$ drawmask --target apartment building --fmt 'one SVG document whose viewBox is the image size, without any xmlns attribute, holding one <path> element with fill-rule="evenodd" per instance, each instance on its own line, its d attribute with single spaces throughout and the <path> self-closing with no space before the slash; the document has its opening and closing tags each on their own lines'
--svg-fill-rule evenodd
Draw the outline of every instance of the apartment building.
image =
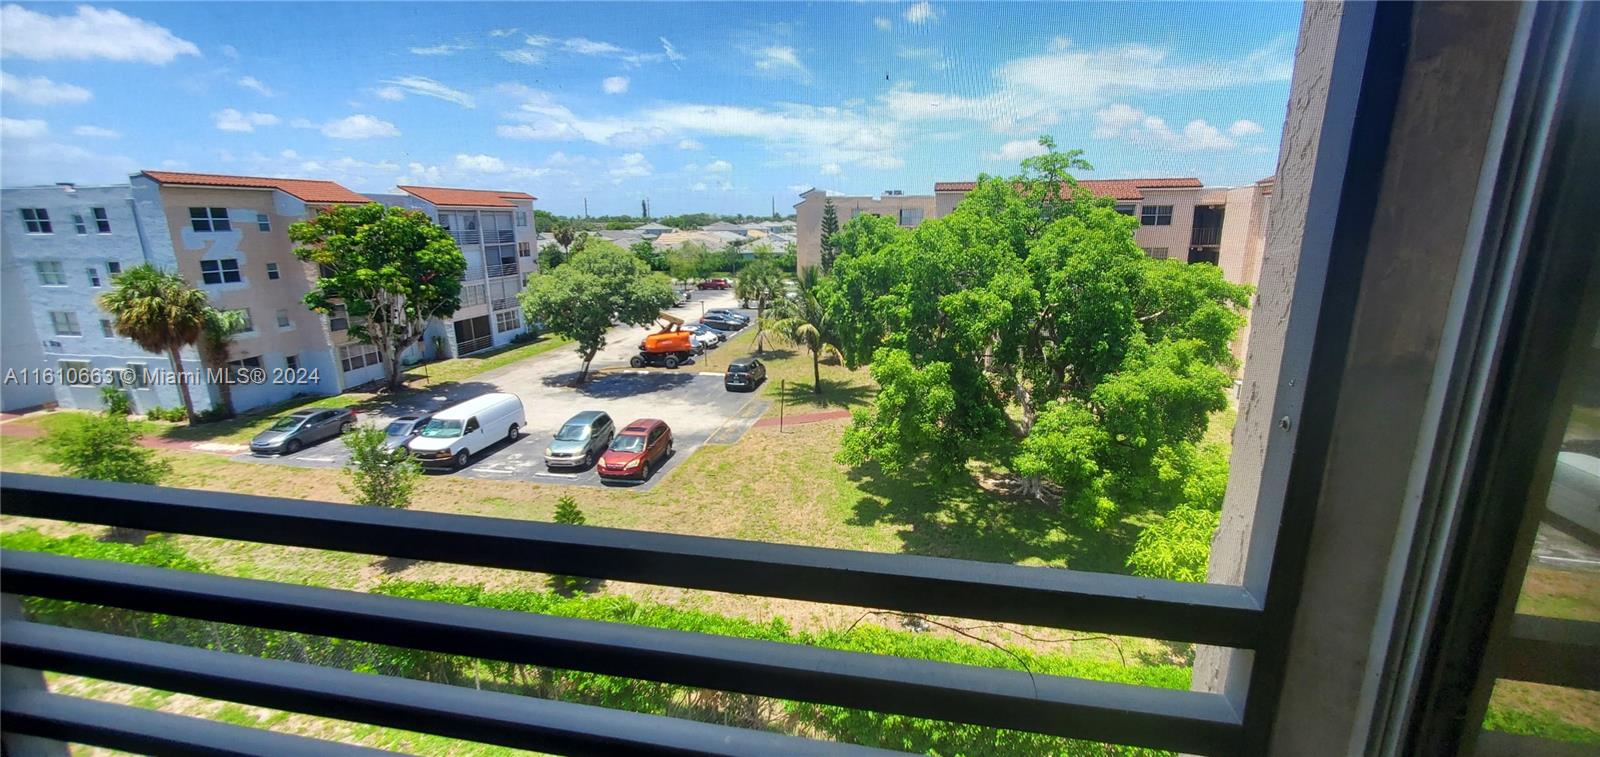
<svg viewBox="0 0 1600 757">
<path fill-rule="evenodd" d="M 894 218 L 902 227 L 913 228 L 925 219 L 939 217 L 936 211 L 936 198 L 931 195 L 906 195 L 897 190 L 889 190 L 878 196 L 850 196 L 829 194 L 823 190 L 813 188 L 801 193 L 801 202 L 795 205 L 796 215 L 793 230 L 795 234 L 797 261 L 800 267 L 820 265 L 821 259 L 821 224 L 825 205 L 831 198 L 840 226 L 863 213 Z"/>
<path fill-rule="evenodd" d="M 109 384 L 123 388 L 137 411 L 182 405 L 175 383 L 143 381 L 152 371 L 165 373 L 171 364 L 167 355 L 147 353 L 131 340 L 113 333 L 111 316 L 99 306 L 98 300 L 121 271 L 146 262 L 171 271 L 178 264 L 164 235 L 152 235 L 140 216 L 130 186 L 83 186 L 61 185 L 0 189 L 3 222 L 0 226 L 0 269 L 3 344 L 0 348 L 0 403 L 6 411 L 52 404 L 69 408 L 97 409 L 103 406 L 100 387 Z M 181 352 L 186 368 L 199 368 L 198 353 L 192 348 Z M 205 391 L 195 392 L 198 404 L 205 408 Z M 126 381 L 130 367 L 133 381 Z"/>
<path fill-rule="evenodd" d="M 401 194 L 372 196 L 378 202 L 422 211 L 451 233 L 467 260 L 459 309 L 448 322 L 430 324 L 424 336 L 424 349 L 443 348 L 445 354 L 459 356 L 510 343 L 517 336 L 529 330 L 521 312 L 518 296 L 529 274 L 535 273 L 537 229 L 533 211 L 534 196 L 521 192 L 414 186 L 400 186 Z"/>
<path fill-rule="evenodd" d="M 293 379 L 236 384 L 231 392 L 235 410 L 246 410 L 286 400 L 301 394 L 328 395 L 383 378 L 383 369 L 374 347 L 354 343 L 347 333 L 351 320 L 339 313 L 324 315 L 309 310 L 303 299 L 318 277 L 316 266 L 297 259 L 287 232 L 288 226 L 336 205 L 369 203 L 369 199 L 332 181 L 234 176 L 146 170 L 130 178 L 132 193 L 142 227 L 156 246 L 170 249 L 175 261 L 161 267 L 176 269 L 186 280 L 206 292 L 215 308 L 242 311 L 250 326 L 233 338 L 233 367 L 263 370 Z M 208 387 L 215 402 L 216 387 Z"/>
</svg>

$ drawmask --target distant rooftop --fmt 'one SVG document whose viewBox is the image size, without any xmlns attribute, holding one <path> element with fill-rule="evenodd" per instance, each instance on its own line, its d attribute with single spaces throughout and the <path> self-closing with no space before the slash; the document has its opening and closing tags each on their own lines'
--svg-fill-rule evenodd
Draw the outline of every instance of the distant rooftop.
<svg viewBox="0 0 1600 757">
<path fill-rule="evenodd" d="M 1136 200 L 1143 199 L 1142 189 L 1200 188 L 1204 186 L 1198 178 L 1190 177 L 1169 177 L 1167 178 L 1139 178 L 1125 179 L 1083 180 L 1079 182 L 1079 186 L 1097 195 L 1119 200 Z M 934 192 L 962 192 L 971 191 L 976 186 L 976 182 L 968 181 L 957 182 L 936 182 Z"/>
<path fill-rule="evenodd" d="M 521 192 L 498 190 L 488 190 L 411 186 L 401 185 L 398 189 L 438 206 L 509 207 L 516 207 L 510 200 L 536 200 L 534 196 Z"/>
<path fill-rule="evenodd" d="M 320 203 L 368 203 L 369 199 L 335 182 L 322 180 L 294 179 L 240 176 L 162 171 L 142 171 L 141 175 L 147 176 L 158 183 L 179 186 L 198 186 L 271 189 L 280 190 L 305 202 Z"/>
</svg>

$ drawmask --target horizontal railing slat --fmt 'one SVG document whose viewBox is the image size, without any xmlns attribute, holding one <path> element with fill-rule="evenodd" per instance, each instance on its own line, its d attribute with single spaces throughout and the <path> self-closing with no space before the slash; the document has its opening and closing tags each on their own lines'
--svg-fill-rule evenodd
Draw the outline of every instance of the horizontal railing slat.
<svg viewBox="0 0 1600 757">
<path fill-rule="evenodd" d="M 883 751 L 746 729 L 392 677 L 369 675 L 288 661 L 273 660 L 28 622 L 6 622 L 0 629 L 0 648 L 8 665 L 83 676 L 343 720 L 360 722 L 509 747 L 572 754 L 746 755 L 751 754 L 815 755 L 890 754 Z"/>
<path fill-rule="evenodd" d="M 1499 677 L 1545 684 L 1600 691 L 1600 623 L 1562 619 L 1518 613 L 1512 621 L 1498 673 Z"/>
<path fill-rule="evenodd" d="M 257 542 L 765 596 L 1253 649 L 1261 635 L 1259 603 L 1241 587 L 1176 582 L 1116 575 L 918 556 L 874 553 L 715 538 L 311 502 L 287 499 L 7 473 L 0 478 L 5 513 Z"/>
<path fill-rule="evenodd" d="M 36 691 L 7 691 L 0 705 L 6 732 L 143 754 L 212 756 L 217 755 L 258 755 L 262 757 L 281 757 L 292 755 L 343 757 L 395 754 L 391 752 L 216 722 L 127 706 Z"/>
<path fill-rule="evenodd" d="M 512 662 L 576 670 L 1078 738 L 1198 753 L 1231 752 L 1241 729 L 1237 714 L 1221 695 L 1126 685 L 813 647 L 490 609 L 58 556 L 0 550 L 0 578 L 9 593 L 68 600 Z"/>
</svg>

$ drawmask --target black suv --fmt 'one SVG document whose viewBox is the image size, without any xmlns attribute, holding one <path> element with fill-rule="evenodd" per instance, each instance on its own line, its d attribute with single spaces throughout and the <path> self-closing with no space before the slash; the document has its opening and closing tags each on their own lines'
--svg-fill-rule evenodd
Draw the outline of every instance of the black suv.
<svg viewBox="0 0 1600 757">
<path fill-rule="evenodd" d="M 751 356 L 733 361 L 729 366 L 725 374 L 724 385 L 728 391 L 740 390 L 752 391 L 766 378 L 767 370 L 765 365 L 758 359 Z"/>
</svg>

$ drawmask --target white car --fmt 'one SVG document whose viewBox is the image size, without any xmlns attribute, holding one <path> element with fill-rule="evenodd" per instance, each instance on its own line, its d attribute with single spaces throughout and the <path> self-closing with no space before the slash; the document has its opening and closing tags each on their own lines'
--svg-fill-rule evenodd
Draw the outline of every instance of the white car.
<svg viewBox="0 0 1600 757">
<path fill-rule="evenodd" d="M 443 467 L 458 470 L 466 466 L 474 452 L 480 452 L 504 439 L 516 441 L 526 423 L 523 405 L 516 395 L 505 393 L 492 393 L 476 397 L 436 413 L 406 445 L 423 467 Z"/>
<path fill-rule="evenodd" d="M 721 343 L 723 337 L 708 329 L 702 332 L 695 332 L 691 334 L 691 340 L 694 345 L 702 351 L 714 348 Z"/>
</svg>

